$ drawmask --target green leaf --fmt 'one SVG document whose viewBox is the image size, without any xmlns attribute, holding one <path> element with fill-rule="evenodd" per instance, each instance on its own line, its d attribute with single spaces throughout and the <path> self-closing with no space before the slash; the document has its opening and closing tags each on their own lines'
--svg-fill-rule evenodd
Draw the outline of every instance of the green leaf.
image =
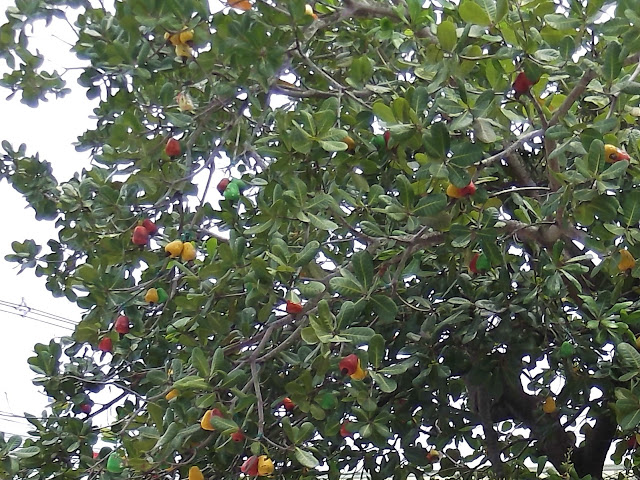
<svg viewBox="0 0 640 480">
<path fill-rule="evenodd" d="M 376 314 L 379 316 L 381 320 L 388 322 L 395 320 L 397 313 L 397 305 L 391 297 L 383 295 L 374 295 L 370 298 L 369 303 Z"/>
<path fill-rule="evenodd" d="M 365 250 L 353 254 L 352 259 L 351 259 L 354 271 L 352 272 L 362 285 L 365 291 L 368 291 L 371 287 L 373 283 L 373 260 L 370 253 Z"/>
<path fill-rule="evenodd" d="M 306 265 L 312 260 L 313 260 L 320 249 L 320 244 L 317 240 L 312 240 L 299 252 L 295 261 L 294 264 L 295 267 L 301 267 Z"/>
<path fill-rule="evenodd" d="M 187 376 L 177 380 L 172 387 L 181 390 L 195 391 L 202 390 L 206 390 L 210 389 L 209 384 L 202 378 L 198 376 Z"/>
<path fill-rule="evenodd" d="M 623 66 L 623 60 L 621 57 L 622 46 L 618 43 L 614 41 L 608 43 L 605 51 L 604 58 L 603 74 L 605 79 L 609 83 L 616 79 L 620 73 Z"/>
<path fill-rule="evenodd" d="M 348 146 L 344 142 L 338 141 L 331 141 L 319 140 L 318 142 L 323 149 L 328 152 L 334 152 L 343 151 L 347 150 Z"/>
<path fill-rule="evenodd" d="M 623 210 L 621 219 L 625 225 L 630 227 L 637 225 L 640 220 L 640 190 L 636 189 L 625 192 L 622 201 L 622 206 Z M 620 161 L 615 163 L 621 163 Z"/>
<path fill-rule="evenodd" d="M 313 454 L 305 450 L 303 450 L 296 446 L 295 451 L 295 457 L 298 462 L 302 465 L 307 468 L 315 468 L 319 465 L 319 461 L 315 457 Z"/>
<path fill-rule="evenodd" d="M 322 282 L 311 281 L 306 283 L 300 283 L 296 284 L 297 288 L 299 289 L 301 294 L 305 297 L 309 298 L 314 297 L 324 292 L 326 288 Z"/>
<path fill-rule="evenodd" d="M 205 378 L 208 378 L 210 374 L 209 367 L 209 363 L 203 351 L 199 347 L 195 347 L 192 351 L 191 358 L 191 363 L 197 370 L 200 375 Z"/>
<path fill-rule="evenodd" d="M 606 168 L 606 170 L 599 177 L 604 180 L 618 178 L 624 176 L 629 166 L 629 162 L 625 160 L 621 160 L 623 161 L 618 161 L 614 163 L 610 166 Z"/>
<path fill-rule="evenodd" d="M 330 220 L 310 213 L 306 213 L 312 225 L 322 230 L 328 231 L 332 231 L 338 228 L 337 224 Z"/>
<path fill-rule="evenodd" d="M 335 277 L 330 280 L 330 285 L 333 290 L 342 295 L 349 296 L 358 296 L 362 294 L 366 293 L 363 286 L 350 279 L 342 277 Z"/>
<path fill-rule="evenodd" d="M 416 207 L 412 212 L 413 215 L 420 217 L 426 217 L 435 215 L 443 211 L 447 204 L 447 198 L 445 194 L 440 193 L 434 194 L 433 193 L 421 198 Z"/>
<path fill-rule="evenodd" d="M 437 37 L 439 41 L 440 45 L 442 49 L 449 52 L 453 51 L 457 42 L 456 27 L 450 19 L 446 21 L 442 22 L 437 26 Z"/>
<path fill-rule="evenodd" d="M 368 348 L 369 360 L 374 367 L 374 368 L 378 369 L 380 366 L 385 353 L 385 341 L 381 334 L 375 334 L 369 341 Z"/>
<path fill-rule="evenodd" d="M 564 15 L 558 14 L 548 14 L 544 16 L 545 22 L 550 26 L 555 29 L 560 30 L 574 30 L 580 27 L 582 23 L 580 19 L 573 17 L 568 17 Z"/>
<path fill-rule="evenodd" d="M 353 343 L 358 344 L 363 344 L 368 343 L 375 333 L 375 331 L 368 327 L 350 327 L 341 331 L 340 335 Z"/>
<path fill-rule="evenodd" d="M 496 142 L 499 138 L 494 129 L 491 123 L 488 119 L 482 118 L 476 118 L 473 122 L 474 133 L 479 140 L 484 143 L 492 143 Z"/>
<path fill-rule="evenodd" d="M 397 388 L 397 383 L 396 381 L 381 374 L 376 372 L 370 372 L 371 376 L 373 380 L 379 387 L 383 392 L 388 393 L 394 392 Z"/>
<path fill-rule="evenodd" d="M 223 417 L 215 416 L 211 416 L 210 425 L 215 429 L 219 431 L 224 434 L 234 433 L 239 430 L 239 426 L 231 419 Z"/>
<path fill-rule="evenodd" d="M 601 168 L 603 168 L 605 164 L 604 151 L 604 145 L 602 141 L 598 139 L 594 139 L 591 143 L 589 150 L 588 157 L 588 167 L 590 171 L 594 177 L 597 175 Z"/>
<path fill-rule="evenodd" d="M 626 366 L 633 368 L 640 371 L 640 354 L 636 347 L 622 341 L 617 347 L 617 352 L 620 357 L 621 362 Z"/>
<path fill-rule="evenodd" d="M 393 124 L 397 123 L 395 116 L 391 108 L 384 103 L 384 102 L 380 100 L 375 102 L 372 108 L 374 114 L 382 121 L 388 124 Z"/>
<path fill-rule="evenodd" d="M 492 22 L 490 17 L 486 10 L 477 3 L 471 0 L 465 0 L 460 4 L 459 13 L 461 17 L 465 22 L 482 26 L 489 26 Z"/>
<path fill-rule="evenodd" d="M 12 453 L 18 458 L 23 459 L 30 458 L 39 454 L 41 450 L 40 447 L 36 446 L 29 446 L 31 447 L 27 447 L 16 450 Z"/>
</svg>

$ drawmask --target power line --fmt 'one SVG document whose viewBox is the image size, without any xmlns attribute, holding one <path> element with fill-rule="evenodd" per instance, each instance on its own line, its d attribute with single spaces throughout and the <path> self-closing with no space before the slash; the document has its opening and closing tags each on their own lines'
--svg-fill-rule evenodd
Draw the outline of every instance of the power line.
<svg viewBox="0 0 640 480">
<path fill-rule="evenodd" d="M 23 301 L 19 304 L 5 300 L 0 299 L 0 305 L 12 308 L 25 315 L 32 312 L 37 315 L 47 317 L 52 320 L 70 324 L 76 327 L 77 323 L 67 318 L 31 307 L 27 305 L 24 299 L 21 300 Z"/>
<path fill-rule="evenodd" d="M 18 316 L 24 318 L 45 324 L 56 327 L 61 328 L 72 331 L 75 329 L 64 325 L 52 323 L 45 320 L 32 317 L 28 315 L 17 312 L 10 311 L 8 310 L 0 309 L 0 312 Z"/>
</svg>

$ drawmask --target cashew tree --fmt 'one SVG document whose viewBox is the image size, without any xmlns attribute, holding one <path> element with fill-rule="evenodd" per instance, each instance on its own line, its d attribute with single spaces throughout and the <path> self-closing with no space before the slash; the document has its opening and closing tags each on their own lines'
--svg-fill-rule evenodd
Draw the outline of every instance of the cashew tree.
<svg viewBox="0 0 640 480">
<path fill-rule="evenodd" d="M 53 399 L 44 416 L 26 415 L 33 427 L 27 440 L 0 434 L 0 477 L 12 479 L 215 479 L 261 476 L 302 479 L 365 475 L 378 479 L 418 477 L 534 479 L 546 470 L 551 478 L 601 478 L 605 461 L 639 474 L 636 433 L 640 420 L 639 293 L 640 183 L 640 13 L 637 0 L 431 0 L 318 0 L 231 0 L 227 5 L 197 0 L 20 0 L 8 9 L 0 31 L 0 57 L 6 65 L 0 86 L 36 111 L 43 100 L 62 102 L 70 89 L 82 89 L 98 106 L 87 132 L 78 132 L 77 150 L 90 153 L 91 165 L 69 179 L 54 179 L 50 163 L 25 146 L 2 141 L 0 178 L 24 195 L 38 220 L 55 222 L 58 234 L 45 245 L 18 238 L 6 259 L 43 278 L 50 293 L 76 303 L 84 312 L 72 335 L 37 346 L 30 361 L 36 387 Z M 78 35 L 72 50 L 82 62 L 77 84 L 67 84 L 68 73 L 48 71 L 29 34 L 63 24 Z"/>
</svg>

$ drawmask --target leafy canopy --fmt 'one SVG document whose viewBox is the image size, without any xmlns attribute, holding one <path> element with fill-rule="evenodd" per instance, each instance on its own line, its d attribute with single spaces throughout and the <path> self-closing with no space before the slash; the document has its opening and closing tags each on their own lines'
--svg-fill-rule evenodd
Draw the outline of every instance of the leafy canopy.
<svg viewBox="0 0 640 480">
<path fill-rule="evenodd" d="M 29 46 L 28 31 L 77 13 L 75 54 L 87 62 L 77 80 L 89 99 L 99 99 L 96 125 L 79 137 L 76 149 L 92 153 L 92 167 L 66 182 L 53 178 L 49 163 L 4 140 L 0 176 L 25 196 L 39 219 L 55 221 L 60 234 L 44 248 L 30 240 L 15 242 L 8 260 L 36 270 L 54 296 L 65 296 L 86 311 L 72 336 L 37 347 L 29 363 L 53 404 L 44 418 L 29 416 L 34 437 L 0 439 L 0 477 L 39 479 L 185 478 L 194 465 L 209 479 L 273 473 L 276 478 L 337 478 L 345 471 L 363 470 L 374 479 L 405 478 L 437 470 L 442 477 L 536 478 L 549 461 L 561 475 L 600 478 L 607 451 L 619 438 L 613 459 L 638 473 L 635 434 L 640 422 L 640 356 L 634 344 L 640 321 L 638 305 L 640 193 L 639 81 L 640 22 L 635 1 L 467 0 L 452 2 L 325 0 L 306 12 L 301 0 L 240 2 L 215 13 L 204 0 L 129 0 L 108 9 L 92 1 L 17 1 L 0 28 L 0 54 L 10 69 L 0 83 L 30 107 L 70 91 L 60 73 L 45 70 L 42 57 Z M 104 405 L 93 405 L 92 395 L 109 384 L 123 392 Z M 92 417 L 116 404 L 117 417 L 111 425 L 96 425 Z M 168 258 L 163 247 L 177 239 L 197 249 L 194 260 L 175 242 Z M 147 240 L 142 221 L 151 219 L 160 230 Z M 221 195 L 214 186 L 221 177 L 236 177 Z M 589 419 L 577 437 L 572 430 L 580 413 Z M 180 152 L 164 152 L 169 139 L 179 140 Z M 97 439 L 112 443 L 92 458 Z M 611 163 L 614 146 L 623 160 Z"/>
</svg>

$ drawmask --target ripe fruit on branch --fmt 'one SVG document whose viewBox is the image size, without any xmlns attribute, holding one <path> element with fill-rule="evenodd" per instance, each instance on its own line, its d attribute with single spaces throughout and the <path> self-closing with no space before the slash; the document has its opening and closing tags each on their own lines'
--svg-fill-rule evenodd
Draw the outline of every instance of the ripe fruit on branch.
<svg viewBox="0 0 640 480">
<path fill-rule="evenodd" d="M 184 45 L 180 44 L 182 45 L 176 45 L 175 48 L 175 52 L 176 56 L 181 58 L 184 62 L 185 61 L 189 58 L 193 57 L 193 52 L 192 48 L 188 45 Z"/>
<path fill-rule="evenodd" d="M 113 348 L 113 343 L 110 337 L 104 337 L 99 341 L 98 345 L 98 349 L 103 352 L 112 352 Z"/>
<path fill-rule="evenodd" d="M 130 324 L 129 319 L 127 316 L 121 315 L 122 316 L 118 316 L 116 320 L 114 325 L 114 329 L 117 333 L 121 334 L 125 334 L 129 332 L 130 330 Z"/>
<path fill-rule="evenodd" d="M 165 152 L 169 157 L 173 158 L 181 155 L 181 147 L 179 141 L 173 138 L 170 138 L 167 142 L 166 146 L 165 147 Z"/>
<path fill-rule="evenodd" d="M 237 431 L 231 434 L 231 440 L 235 442 L 240 442 L 244 440 L 245 436 L 241 430 L 237 430 Z"/>
<path fill-rule="evenodd" d="M 90 414 L 92 407 L 90 403 L 85 403 L 87 402 L 80 404 L 80 409 L 83 413 L 87 414 Z"/>
<path fill-rule="evenodd" d="M 180 240 L 174 240 L 165 246 L 165 252 L 172 258 L 176 258 L 180 256 L 183 250 L 183 242 Z"/>
<path fill-rule="evenodd" d="M 180 392 L 176 389 L 172 389 L 165 395 L 165 399 L 168 401 L 170 401 L 175 398 L 178 397 Z"/>
<path fill-rule="evenodd" d="M 303 308 L 303 306 L 299 303 L 294 302 L 287 299 L 286 304 L 286 313 L 291 314 L 298 314 L 302 312 Z"/>
<path fill-rule="evenodd" d="M 351 354 L 342 359 L 339 364 L 340 371 L 344 375 L 348 375 L 354 380 L 361 380 L 365 378 L 368 372 L 362 368 L 360 362 L 359 358 L 355 354 Z"/>
<path fill-rule="evenodd" d="M 223 417 L 222 413 L 219 409 L 216 408 L 206 411 L 201 421 L 201 428 L 205 430 L 211 431 L 215 430 L 211 423 L 211 418 L 214 416 Z"/>
<path fill-rule="evenodd" d="M 191 28 L 187 30 L 183 30 L 183 31 L 179 33 L 179 42 L 182 44 L 187 44 L 193 40 L 194 36 L 194 32 Z"/>
<path fill-rule="evenodd" d="M 181 258 L 184 262 L 191 261 L 195 259 L 197 254 L 197 251 L 192 242 L 186 242 L 183 244 L 183 248 L 181 254 Z"/>
<path fill-rule="evenodd" d="M 282 402 L 282 404 L 284 407 L 286 411 L 290 411 L 294 410 L 296 406 L 294 402 L 288 397 L 285 397 Z"/>
<path fill-rule="evenodd" d="M 219 194 L 223 194 L 225 190 L 229 184 L 230 183 L 230 179 L 226 178 L 224 178 L 218 183 L 217 188 L 217 190 L 221 193 Z"/>
<path fill-rule="evenodd" d="M 142 227 L 144 227 L 147 231 L 149 235 L 154 235 L 157 231 L 158 229 L 154 222 L 149 219 L 145 219 L 142 223 Z"/>
<path fill-rule="evenodd" d="M 252 455 L 244 461 L 241 467 L 241 472 L 249 476 L 258 476 L 258 456 Z"/>
<path fill-rule="evenodd" d="M 549 414 L 556 412 L 556 403 L 553 397 L 547 397 L 544 402 L 542 407 L 544 412 L 544 413 Z"/>
<path fill-rule="evenodd" d="M 430 449 L 426 456 L 428 462 L 433 463 L 439 461 L 440 457 L 440 453 L 439 451 L 435 449 Z"/>
<path fill-rule="evenodd" d="M 354 150 L 356 145 L 354 140 L 352 137 L 348 136 L 347 136 L 342 139 L 342 142 L 346 144 L 347 146 L 347 151 L 352 151 Z"/>
<path fill-rule="evenodd" d="M 193 466 L 189 468 L 188 475 L 188 480 L 204 480 L 204 476 L 200 469 L 196 466 Z"/>
<path fill-rule="evenodd" d="M 513 84 L 513 89 L 515 92 L 517 97 L 529 91 L 532 86 L 536 83 L 532 81 L 526 76 L 525 72 L 520 72 L 517 76 Z"/>
<path fill-rule="evenodd" d="M 604 148 L 605 154 L 605 161 L 608 163 L 613 163 L 624 160 L 630 160 L 630 157 L 628 153 L 611 144 L 605 144 Z"/>
<path fill-rule="evenodd" d="M 183 29 L 185 30 L 174 32 L 165 32 L 164 39 L 170 44 L 175 46 L 182 45 L 186 45 L 193 42 L 194 35 L 194 31 L 191 29 Z"/>
<path fill-rule="evenodd" d="M 263 476 L 271 475 L 274 471 L 274 467 L 273 462 L 270 458 L 265 455 L 258 456 L 258 475 Z"/>
<path fill-rule="evenodd" d="M 628 250 L 624 249 L 620 251 L 620 260 L 617 266 L 618 270 L 622 272 L 634 268 L 636 264 L 636 260 Z"/>
<path fill-rule="evenodd" d="M 339 430 L 340 435 L 344 438 L 349 437 L 353 437 L 353 433 L 348 430 L 347 426 L 350 422 L 349 420 L 345 420 L 341 423 L 340 432 Z"/>
<path fill-rule="evenodd" d="M 246 11 L 250 10 L 252 6 L 249 0 L 229 0 L 227 3 L 230 7 L 244 11 Z"/>
<path fill-rule="evenodd" d="M 144 246 L 148 244 L 149 238 L 149 233 L 147 229 L 143 226 L 135 226 L 132 237 L 132 241 L 135 245 Z"/>
<path fill-rule="evenodd" d="M 342 359 L 339 363 L 340 372 L 344 375 L 351 375 L 355 373 L 360 365 L 359 358 L 354 354 L 350 354 Z"/>
<path fill-rule="evenodd" d="M 476 188 L 472 180 L 468 185 L 462 188 L 457 187 L 453 184 L 449 184 L 446 190 L 446 193 L 449 197 L 459 199 L 457 198 L 462 198 L 466 196 L 474 195 L 476 192 Z"/>
<path fill-rule="evenodd" d="M 146 293 L 144 297 L 144 300 L 148 303 L 158 303 L 159 297 L 158 292 L 156 288 L 150 288 Z"/>
</svg>

